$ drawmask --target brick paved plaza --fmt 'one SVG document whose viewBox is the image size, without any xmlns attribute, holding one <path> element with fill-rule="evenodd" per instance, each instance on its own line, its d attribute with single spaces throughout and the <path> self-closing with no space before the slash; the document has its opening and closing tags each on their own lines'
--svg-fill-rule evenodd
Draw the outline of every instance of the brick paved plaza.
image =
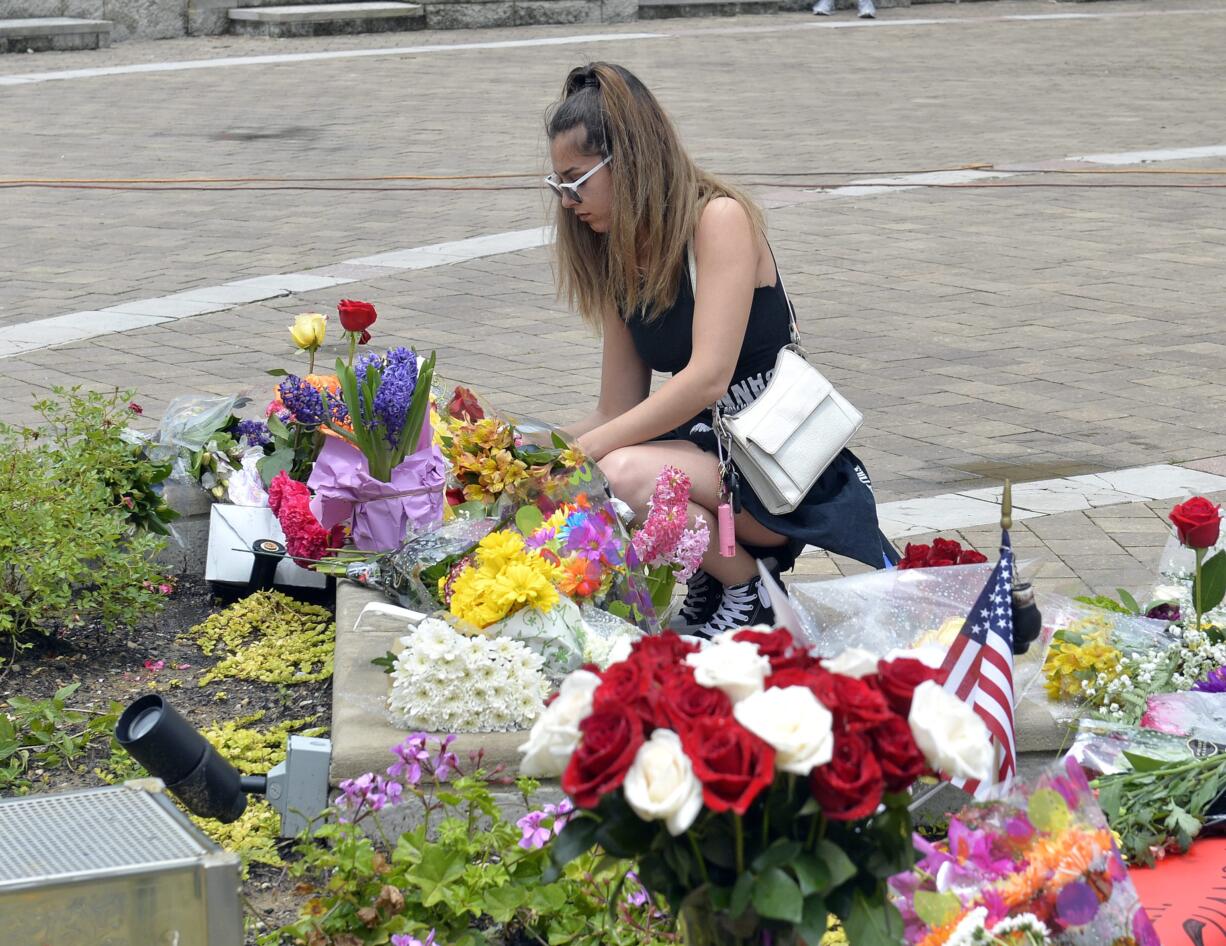
<svg viewBox="0 0 1226 946">
<path fill-rule="evenodd" d="M 1007 2 L 886 9 L 878 22 L 818 21 L 806 14 L 566 27 L 272 41 L 238 37 L 126 43 L 101 51 L 0 57 L 0 175 L 7 181 L 281 178 L 280 183 L 180 184 L 161 189 L 4 188 L 0 222 L 0 416 L 29 423 L 32 402 L 55 384 L 137 388 L 150 425 L 173 396 L 194 392 L 265 394 L 268 367 L 292 364 L 285 328 L 294 312 L 331 309 L 342 295 L 377 304 L 379 340 L 437 349 L 443 376 L 475 387 L 501 408 L 561 422 L 579 415 L 597 392 L 598 343 L 554 297 L 548 247 L 501 251 L 419 269 L 367 260 L 380 254 L 538 228 L 546 222 L 546 195 L 532 185 L 546 165 L 541 118 L 568 68 L 596 57 L 627 64 L 659 95 L 703 164 L 747 182 L 768 207 L 773 243 L 816 359 L 868 418 L 856 444 L 886 503 L 996 486 L 1001 478 L 1047 480 L 1172 462 L 1226 475 L 1226 327 L 1226 86 L 1221 82 L 1226 8 L 1215 0 L 1080 3 Z M 1160 500 L 1038 516 L 1018 524 L 1017 545 L 1043 558 L 1041 577 L 1055 586 L 1144 587 L 1166 537 Z M 248 303 L 225 297 L 194 316 L 158 300 L 246 279 L 304 273 L 347 282 Z M 468 189 L 422 190 L 423 181 L 336 181 L 400 175 L 487 175 L 512 172 L 534 177 L 440 182 Z M 996 541 L 991 528 L 950 529 L 987 548 Z M 101 319 L 95 338 L 55 345 L 92 319 Z M 878 178 L 905 178 L 894 186 L 817 189 Z M 802 570 L 829 575 L 839 566 L 815 555 Z M 916 173 L 970 167 L 980 172 L 915 179 Z"/>
</svg>

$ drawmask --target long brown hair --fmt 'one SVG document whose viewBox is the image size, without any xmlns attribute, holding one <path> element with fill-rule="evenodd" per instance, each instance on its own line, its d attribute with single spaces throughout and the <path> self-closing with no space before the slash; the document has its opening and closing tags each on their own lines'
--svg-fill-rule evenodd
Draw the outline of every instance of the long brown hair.
<svg viewBox="0 0 1226 946">
<path fill-rule="evenodd" d="M 568 73 L 560 100 L 549 110 L 545 129 L 550 140 L 582 125 L 585 135 L 578 144 L 585 156 L 611 156 L 612 206 L 609 233 L 597 234 L 558 203 L 556 218 L 559 293 L 598 329 L 604 313 L 612 310 L 627 318 L 639 313 L 648 322 L 658 317 L 675 302 L 688 242 L 692 241 L 701 212 L 711 198 L 727 196 L 740 202 L 758 233 L 765 230 L 761 211 L 745 193 L 699 168 L 685 150 L 672 123 L 650 91 L 628 69 L 611 63 L 595 62 Z"/>
</svg>

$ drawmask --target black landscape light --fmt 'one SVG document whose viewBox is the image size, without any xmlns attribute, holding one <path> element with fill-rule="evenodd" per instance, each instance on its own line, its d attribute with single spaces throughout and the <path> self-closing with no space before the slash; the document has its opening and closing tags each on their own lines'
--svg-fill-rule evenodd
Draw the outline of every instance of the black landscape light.
<svg viewBox="0 0 1226 946">
<path fill-rule="evenodd" d="M 252 542 L 253 564 L 248 584 L 251 591 L 273 589 L 276 572 L 281 561 L 286 556 L 286 547 L 275 539 L 265 538 Z"/>
<path fill-rule="evenodd" d="M 114 733 L 121 746 L 152 775 L 162 780 L 167 788 L 192 814 L 228 823 L 239 819 L 247 807 L 246 794 L 263 794 L 281 817 L 281 837 L 294 837 L 328 806 L 329 770 L 332 743 L 326 739 L 290 735 L 285 759 L 264 775 L 240 775 L 193 726 L 158 694 L 148 694 L 132 702 L 119 717 Z"/>
</svg>

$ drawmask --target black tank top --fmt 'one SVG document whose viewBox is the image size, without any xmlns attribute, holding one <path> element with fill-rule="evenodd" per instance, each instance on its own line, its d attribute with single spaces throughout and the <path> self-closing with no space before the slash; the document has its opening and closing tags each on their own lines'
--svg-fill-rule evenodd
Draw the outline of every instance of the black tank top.
<svg viewBox="0 0 1226 946">
<path fill-rule="evenodd" d="M 770 380 L 779 351 L 790 342 L 790 316 L 787 298 L 777 272 L 774 285 L 755 288 L 746 329 L 728 392 L 719 402 L 722 409 L 734 413 L 753 401 Z M 637 314 L 626 322 L 639 356 L 655 371 L 676 374 L 686 367 L 692 354 L 693 321 L 695 301 L 687 270 L 683 267 L 677 299 L 660 317 L 648 324 Z"/>
</svg>

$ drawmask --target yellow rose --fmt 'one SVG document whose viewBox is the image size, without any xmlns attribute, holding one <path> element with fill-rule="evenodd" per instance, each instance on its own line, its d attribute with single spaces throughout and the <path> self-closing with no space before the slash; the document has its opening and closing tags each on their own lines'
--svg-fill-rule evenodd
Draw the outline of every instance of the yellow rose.
<svg viewBox="0 0 1226 946">
<path fill-rule="evenodd" d="M 311 352 L 317 351 L 324 342 L 326 327 L 326 316 L 320 313 L 304 313 L 296 316 L 294 323 L 289 329 L 295 345 L 300 349 Z"/>
</svg>

